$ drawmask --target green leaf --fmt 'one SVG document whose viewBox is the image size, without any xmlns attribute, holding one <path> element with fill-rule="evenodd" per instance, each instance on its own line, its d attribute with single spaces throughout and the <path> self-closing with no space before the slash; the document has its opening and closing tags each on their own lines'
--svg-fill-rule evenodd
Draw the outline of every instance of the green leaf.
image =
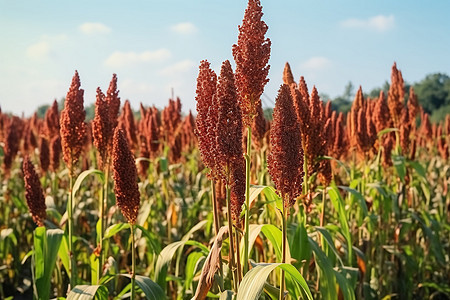
<svg viewBox="0 0 450 300">
<path fill-rule="evenodd" d="M 348 256 L 349 265 L 352 265 L 352 241 L 348 223 L 347 221 L 347 217 L 343 200 L 338 189 L 333 182 L 328 189 L 328 193 L 330 197 L 332 203 L 335 209 L 338 213 L 338 217 L 341 227 L 341 231 L 345 238 L 347 242 L 347 246 Z"/>
<path fill-rule="evenodd" d="M 320 289 L 323 299 L 327 299 L 331 300 L 333 299 L 337 299 L 337 292 L 335 286 L 335 276 L 333 267 L 325 253 L 321 250 L 317 243 L 311 238 L 309 236 L 309 241 L 312 249 L 314 253 L 315 259 L 319 266 L 320 272 Z"/>
<path fill-rule="evenodd" d="M 335 245 L 330 233 L 325 228 L 316 226 L 315 228 L 321 233 L 328 245 L 336 256 L 338 260 L 342 266 L 344 265 L 335 246 Z"/>
<path fill-rule="evenodd" d="M 378 133 L 378 137 L 380 137 L 385 134 L 392 132 L 399 131 L 399 129 L 397 128 L 387 128 L 382 130 Z"/>
<path fill-rule="evenodd" d="M 184 285 L 185 289 L 189 289 L 194 277 L 198 270 L 198 266 L 201 261 L 201 259 L 205 257 L 203 253 L 198 251 L 197 251 L 190 253 L 187 259 L 187 260 L 185 268 L 185 281 Z"/>
<path fill-rule="evenodd" d="M 82 183 L 89 175 L 93 174 L 98 175 L 102 184 L 104 181 L 104 174 L 102 171 L 95 169 L 90 169 L 82 172 L 77 178 L 74 184 L 72 191 L 73 199 L 75 199 L 75 196 L 76 194 L 80 188 Z M 75 206 L 75 201 L 73 201 L 73 206 Z"/>
<path fill-rule="evenodd" d="M 142 232 L 147 239 L 151 248 L 155 254 L 159 254 L 161 251 L 161 246 L 159 243 L 157 238 L 154 233 L 149 231 L 142 226 L 135 224 L 136 228 L 137 228 L 142 231 Z"/>
<path fill-rule="evenodd" d="M 94 299 L 103 300 L 107 300 L 108 298 L 108 291 L 106 287 L 101 285 L 76 285 L 70 292 L 67 297 L 67 300 L 90 300 Z"/>
<path fill-rule="evenodd" d="M 47 229 L 44 227 L 37 227 L 34 232 L 34 241 L 35 253 L 34 257 L 35 267 L 35 274 L 34 272 L 36 288 L 39 299 L 49 299 L 50 293 L 51 279 L 56 261 L 58 252 L 64 232 L 59 229 Z"/>
<path fill-rule="evenodd" d="M 402 182 L 404 182 L 404 181 L 406 174 L 406 164 L 405 157 L 400 155 L 392 154 L 391 158 L 396 171 Z"/>
<path fill-rule="evenodd" d="M 116 224 L 112 225 L 105 230 L 104 236 L 103 240 L 108 239 L 116 234 L 122 230 L 131 228 L 129 227 L 131 226 L 127 223 L 118 223 L 120 224 Z"/>
<path fill-rule="evenodd" d="M 135 282 L 144 293 L 146 296 L 147 300 L 159 300 L 166 299 L 166 296 L 164 292 L 160 286 L 149 278 L 145 276 L 137 275 L 135 277 Z M 131 279 L 131 275 L 129 274 L 120 274 L 120 276 L 122 276 L 127 277 Z"/>
<path fill-rule="evenodd" d="M 155 269 L 155 280 L 164 290 L 166 286 L 165 281 L 166 283 L 167 268 L 177 250 L 181 249 L 188 242 L 191 235 L 196 231 L 204 227 L 207 222 L 208 221 L 204 220 L 198 223 L 179 241 L 170 244 L 165 247 L 159 254 Z M 189 241 L 192 242 L 197 242 L 195 241 Z"/>
<path fill-rule="evenodd" d="M 259 264 L 248 272 L 244 277 L 239 287 L 237 295 L 237 300 L 258 300 L 264 288 L 267 278 L 272 271 L 278 267 L 282 269 L 291 276 L 291 277 L 295 282 L 301 289 L 306 297 L 308 299 L 312 300 L 313 298 L 306 282 L 303 277 L 297 269 L 293 266 L 289 264 L 276 263 L 272 264 Z"/>
</svg>

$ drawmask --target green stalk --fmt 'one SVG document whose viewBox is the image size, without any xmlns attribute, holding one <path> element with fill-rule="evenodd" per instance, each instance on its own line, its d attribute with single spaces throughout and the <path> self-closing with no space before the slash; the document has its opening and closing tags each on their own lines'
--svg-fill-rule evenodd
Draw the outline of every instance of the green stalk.
<svg viewBox="0 0 450 300">
<path fill-rule="evenodd" d="M 216 193 L 215 184 L 215 180 L 211 180 L 211 186 L 212 194 L 211 198 L 213 207 L 213 214 L 214 224 L 215 234 L 217 237 L 219 230 L 220 226 L 219 215 L 217 204 Z M 223 290 L 224 288 L 223 272 L 222 259 L 221 252 L 219 252 L 219 260 L 220 284 L 221 289 Z"/>
<path fill-rule="evenodd" d="M 74 288 L 76 284 L 76 280 L 75 275 L 76 277 L 74 266 L 75 268 L 75 263 L 73 249 L 73 193 L 72 195 L 73 189 L 73 174 L 71 169 L 69 176 L 69 188 L 70 186 L 69 192 L 68 203 L 67 207 L 68 219 L 68 226 L 69 256 L 70 257 L 69 264 L 69 268 L 71 276 L 70 277 L 70 289 Z"/>
<path fill-rule="evenodd" d="M 249 256 L 248 258 L 249 244 L 249 226 L 250 202 L 249 204 L 250 198 L 250 178 L 251 156 L 251 141 L 252 133 L 251 126 L 247 126 L 247 153 L 245 154 L 246 168 L 246 182 L 245 205 L 245 223 L 244 246 L 244 256 L 243 275 L 245 276 L 248 270 L 248 262 Z"/>
<path fill-rule="evenodd" d="M 108 185 L 109 169 L 109 165 L 107 164 L 104 171 L 104 184 L 102 188 L 101 195 L 99 203 L 99 220 L 100 224 L 99 233 L 99 247 L 100 251 L 98 261 L 97 284 L 99 284 L 103 268 L 105 254 L 104 256 L 103 239 L 105 227 L 105 219 L 104 217 L 106 209 L 108 196 Z"/>
<path fill-rule="evenodd" d="M 229 256 L 229 268 L 232 273 L 233 277 L 234 287 L 236 294 L 238 290 L 238 279 L 236 266 L 234 258 L 235 248 L 234 246 L 233 229 L 231 213 L 230 192 L 230 188 L 228 184 L 226 186 L 226 193 L 227 211 L 228 209 L 227 215 L 228 219 L 229 239 L 230 243 Z"/>
<path fill-rule="evenodd" d="M 134 224 L 130 224 L 131 238 L 131 250 L 132 258 L 131 273 L 132 271 L 131 278 L 131 300 L 133 300 L 136 298 L 135 285 L 135 274 L 136 276 L 135 267 L 135 259 L 136 261 L 135 254 L 135 243 L 134 228 Z"/>
<path fill-rule="evenodd" d="M 287 244 L 286 240 L 287 240 L 286 212 L 286 208 L 284 203 L 283 202 L 282 215 L 282 263 L 286 263 L 286 248 Z M 279 300 L 283 300 L 284 298 L 285 284 L 285 272 L 282 268 L 281 272 L 280 283 L 280 289 Z"/>
</svg>

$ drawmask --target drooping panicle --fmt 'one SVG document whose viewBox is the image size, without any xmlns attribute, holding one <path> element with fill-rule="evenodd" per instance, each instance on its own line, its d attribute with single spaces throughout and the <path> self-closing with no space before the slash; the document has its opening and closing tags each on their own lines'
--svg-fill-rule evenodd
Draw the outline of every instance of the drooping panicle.
<svg viewBox="0 0 450 300">
<path fill-rule="evenodd" d="M 61 111 L 60 126 L 61 143 L 63 152 L 63 157 L 66 164 L 70 171 L 73 172 L 73 167 L 79 160 L 86 138 L 86 134 L 87 130 L 85 121 L 85 112 L 83 104 L 83 98 L 84 90 L 80 88 L 80 79 L 77 71 L 75 71 L 70 88 L 67 94 L 65 102 L 65 108 Z"/>
<path fill-rule="evenodd" d="M 46 208 L 45 199 L 39 177 L 36 172 L 34 166 L 30 160 L 29 156 L 25 156 L 23 163 L 23 170 L 25 186 L 25 195 L 29 211 L 32 217 L 34 222 L 39 226 L 44 226 L 44 222 L 46 218 Z"/>
<path fill-rule="evenodd" d="M 138 182 L 136 166 L 134 157 L 130 149 L 125 136 L 122 130 L 118 128 L 115 129 L 113 138 L 112 161 L 114 184 L 114 190 L 116 197 L 116 202 L 122 213 L 130 224 L 135 224 L 138 215 L 140 203 L 140 195 L 137 182 Z"/>
<path fill-rule="evenodd" d="M 238 43 L 233 45 L 232 50 L 233 56 L 236 63 L 236 84 L 238 91 L 240 107 L 242 111 L 244 126 L 251 126 L 252 120 L 256 115 L 256 109 L 260 102 L 260 97 L 263 91 L 265 85 L 268 81 L 267 75 L 270 67 L 268 63 L 270 56 L 271 41 L 265 37 L 268 27 L 265 22 L 261 19 L 263 15 L 262 8 L 259 0 L 249 0 L 247 8 L 245 12 L 242 24 L 239 27 Z"/>
<path fill-rule="evenodd" d="M 294 108 L 293 101 L 288 85 L 282 85 L 277 95 L 273 116 L 273 121 L 270 133 L 271 150 L 268 159 L 268 170 L 278 192 L 284 199 L 284 204 L 287 208 L 295 203 L 295 199 L 301 194 L 303 179 L 303 152 L 301 142 L 300 126 Z"/>
<path fill-rule="evenodd" d="M 216 92 L 217 78 L 216 74 L 210 67 L 210 63 L 205 60 L 201 60 L 199 68 L 199 73 L 197 78 L 196 101 L 197 118 L 196 119 L 196 133 L 198 140 L 198 145 L 202 161 L 212 172 L 215 168 L 215 157 L 214 152 L 216 140 L 215 139 L 215 134 L 211 135 L 211 132 L 214 130 L 216 123 L 210 122 L 210 113 L 217 115 L 217 108 L 214 104 L 214 96 Z M 210 175 L 213 175 L 211 171 Z"/>
</svg>

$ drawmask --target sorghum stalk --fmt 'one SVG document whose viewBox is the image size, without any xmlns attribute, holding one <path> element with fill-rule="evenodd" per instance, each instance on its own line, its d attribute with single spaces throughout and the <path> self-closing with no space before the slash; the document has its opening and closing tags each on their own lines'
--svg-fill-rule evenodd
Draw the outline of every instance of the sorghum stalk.
<svg viewBox="0 0 450 300">
<path fill-rule="evenodd" d="M 136 296 L 135 293 L 135 274 L 136 276 L 135 267 L 136 262 L 135 253 L 135 241 L 134 228 L 134 224 L 130 224 L 131 240 L 131 250 L 132 254 L 131 271 L 132 272 L 131 277 L 131 300 L 134 300 Z"/>
<path fill-rule="evenodd" d="M 220 226 L 219 215 L 217 204 L 216 191 L 215 184 L 215 180 L 211 180 L 211 190 L 212 192 L 211 199 L 213 207 L 213 214 L 214 226 L 215 234 L 217 237 L 219 230 Z M 223 277 L 222 256 L 220 251 L 219 254 L 219 262 L 220 282 L 220 287 L 223 289 L 224 286 Z"/>
<path fill-rule="evenodd" d="M 71 167 L 69 178 L 69 192 L 67 208 L 68 218 L 68 236 L 69 246 L 68 244 L 69 252 L 69 258 L 70 256 L 69 264 L 69 268 L 71 276 L 70 277 L 70 288 L 72 289 L 76 284 L 75 260 L 73 250 L 73 186 L 74 182 L 73 181 L 72 169 Z"/>
<path fill-rule="evenodd" d="M 281 263 L 286 263 L 286 259 L 287 235 L 287 230 L 286 225 L 287 227 L 287 222 L 286 207 L 283 199 L 282 218 L 282 259 Z M 285 283 L 285 272 L 282 268 L 281 272 L 280 281 L 280 290 L 279 299 L 282 300 L 284 299 Z"/>
<path fill-rule="evenodd" d="M 248 262 L 249 240 L 249 219 L 250 209 L 249 205 L 250 197 L 250 181 L 251 159 L 251 141 L 252 133 L 251 126 L 247 126 L 247 152 L 245 156 L 246 166 L 246 181 L 245 204 L 245 224 L 244 247 L 244 259 L 243 274 L 245 275 L 248 270 Z"/>
<path fill-rule="evenodd" d="M 234 286 L 234 289 L 237 293 L 238 289 L 238 278 L 237 271 L 234 254 L 235 252 L 233 233 L 233 227 L 231 211 L 231 196 L 230 198 L 231 191 L 230 187 L 227 183 L 226 188 L 226 192 L 227 214 L 228 219 L 229 237 L 230 248 L 229 251 L 229 268 L 232 273 Z"/>
</svg>

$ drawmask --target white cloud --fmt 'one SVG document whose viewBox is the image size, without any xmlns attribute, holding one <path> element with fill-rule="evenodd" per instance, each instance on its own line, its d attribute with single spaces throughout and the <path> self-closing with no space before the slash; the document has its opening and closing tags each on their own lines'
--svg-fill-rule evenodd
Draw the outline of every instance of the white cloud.
<svg viewBox="0 0 450 300">
<path fill-rule="evenodd" d="M 367 19 L 359 19 L 353 18 L 345 20 L 340 23 L 342 27 L 347 28 L 367 29 L 382 32 L 386 31 L 393 28 L 395 24 L 395 19 L 393 15 L 386 16 L 382 15 L 376 15 L 378 16 L 371 17 Z"/>
<path fill-rule="evenodd" d="M 111 30 L 109 27 L 102 23 L 96 22 L 87 22 L 85 23 L 84 23 L 79 26 L 79 30 L 83 33 L 88 35 L 99 34 L 106 34 L 111 32 Z"/>
<path fill-rule="evenodd" d="M 147 82 L 138 82 L 132 79 L 126 79 L 120 84 L 121 92 L 125 94 L 138 93 L 145 94 L 149 94 L 155 91 L 155 87 Z"/>
<path fill-rule="evenodd" d="M 131 51 L 132 52 L 123 52 L 117 51 L 113 53 L 106 59 L 105 64 L 106 66 L 115 67 L 121 67 L 141 63 L 145 63 L 156 62 L 165 60 L 171 56 L 171 52 L 168 49 L 163 48 L 153 51 L 144 51 L 139 53 Z"/>
<path fill-rule="evenodd" d="M 46 60 L 51 56 L 55 54 L 55 49 L 61 46 L 64 42 L 68 40 L 67 35 L 63 34 L 57 35 L 42 35 L 37 42 L 27 47 L 26 52 L 26 56 L 34 60 Z"/>
<path fill-rule="evenodd" d="M 163 69 L 162 68 L 161 74 L 165 75 L 169 75 L 172 76 L 177 74 L 186 72 L 191 70 L 195 70 L 196 65 L 194 61 L 187 59 L 182 61 L 181 61 L 171 65 Z"/>
<path fill-rule="evenodd" d="M 27 56 L 31 58 L 36 60 L 43 59 L 47 58 L 50 53 L 50 44 L 46 41 L 41 41 L 36 43 L 29 46 L 26 51 Z"/>
<path fill-rule="evenodd" d="M 192 34 L 196 32 L 197 32 L 197 27 L 193 24 L 189 22 L 181 22 L 183 23 L 178 23 L 172 26 L 171 25 L 171 30 L 179 34 Z"/>
<path fill-rule="evenodd" d="M 301 68 L 310 71 L 315 71 L 322 70 L 328 68 L 332 64 L 330 60 L 328 58 L 319 56 L 315 56 L 310 58 L 302 63 L 301 64 Z"/>
</svg>

